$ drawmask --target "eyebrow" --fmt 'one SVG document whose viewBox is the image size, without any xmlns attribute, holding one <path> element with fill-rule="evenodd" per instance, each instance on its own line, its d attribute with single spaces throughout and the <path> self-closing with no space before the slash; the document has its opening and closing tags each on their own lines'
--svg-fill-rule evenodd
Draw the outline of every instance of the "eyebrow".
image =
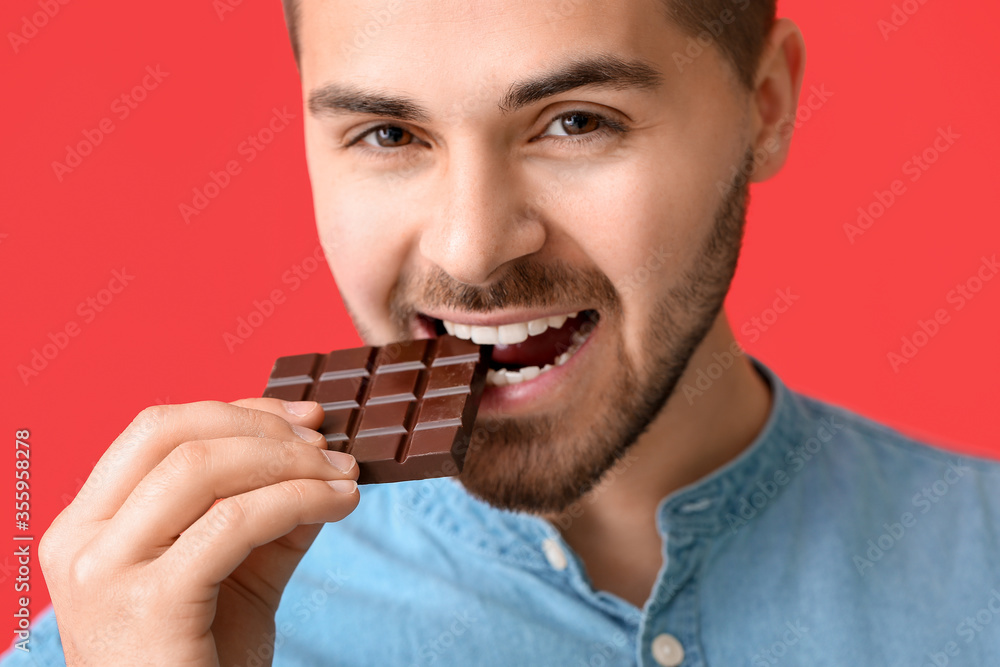
<svg viewBox="0 0 1000 667">
<path fill-rule="evenodd" d="M 626 60 L 614 55 L 604 54 L 572 60 L 564 65 L 512 84 L 497 103 L 501 113 L 506 114 L 549 97 L 585 86 L 594 86 L 615 89 L 654 89 L 662 83 L 662 73 L 650 64 L 641 60 Z M 431 116 L 426 108 L 411 98 L 350 85 L 330 83 L 313 90 L 309 95 L 308 106 L 311 114 L 318 116 L 345 114 L 371 114 L 410 122 L 428 122 Z"/>
</svg>

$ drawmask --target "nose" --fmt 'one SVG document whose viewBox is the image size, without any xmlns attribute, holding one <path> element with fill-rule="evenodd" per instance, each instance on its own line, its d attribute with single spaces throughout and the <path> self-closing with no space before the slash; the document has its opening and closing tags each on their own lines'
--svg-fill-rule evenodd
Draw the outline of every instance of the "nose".
<svg viewBox="0 0 1000 667">
<path fill-rule="evenodd" d="M 439 207 L 428 213 L 427 224 L 420 237 L 420 253 L 457 280 L 467 284 L 485 284 L 491 281 L 498 269 L 510 261 L 536 252 L 544 245 L 546 236 L 544 226 L 505 160 L 495 155 L 467 155 L 453 159 L 440 175 Z"/>
</svg>

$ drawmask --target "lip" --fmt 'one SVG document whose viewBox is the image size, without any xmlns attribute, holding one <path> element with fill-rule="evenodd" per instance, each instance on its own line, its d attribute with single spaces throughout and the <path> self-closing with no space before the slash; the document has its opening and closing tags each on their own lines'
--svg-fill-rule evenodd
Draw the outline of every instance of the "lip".
<svg viewBox="0 0 1000 667">
<path fill-rule="evenodd" d="M 423 319 L 415 315 L 409 321 L 410 336 L 415 340 L 428 339 L 436 338 L 438 334 L 433 325 L 428 321 Z"/>
<path fill-rule="evenodd" d="M 568 315 L 574 312 L 580 312 L 593 309 L 582 306 L 575 309 L 568 309 L 544 311 L 540 309 L 516 311 L 507 310 L 500 314 L 478 314 L 463 312 L 425 311 L 418 311 L 420 315 L 438 320 L 443 320 L 471 326 L 500 326 L 508 324 L 523 323 L 545 317 Z"/>
<path fill-rule="evenodd" d="M 602 335 L 602 321 L 598 322 L 584 343 L 563 365 L 555 367 L 533 379 L 515 385 L 495 386 L 486 385 L 479 408 L 479 418 L 484 417 L 488 419 L 490 414 L 501 415 L 512 415 L 536 413 L 550 406 L 566 405 L 566 399 L 560 396 L 567 391 L 570 384 L 579 380 L 573 377 L 580 372 L 580 367 L 591 351 L 593 341 Z"/>
</svg>

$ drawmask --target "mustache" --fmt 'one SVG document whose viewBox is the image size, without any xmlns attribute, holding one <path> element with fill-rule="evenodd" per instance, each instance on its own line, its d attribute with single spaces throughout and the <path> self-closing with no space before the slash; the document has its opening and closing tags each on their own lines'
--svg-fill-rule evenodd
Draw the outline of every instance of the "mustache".
<svg viewBox="0 0 1000 667">
<path fill-rule="evenodd" d="M 401 280 L 392 297 L 392 310 L 401 317 L 413 311 L 414 306 L 484 313 L 512 308 L 541 308 L 563 304 L 598 309 L 606 314 L 613 315 L 620 312 L 621 306 L 617 290 L 605 274 L 595 269 L 578 269 L 562 260 L 553 260 L 545 264 L 527 257 L 510 264 L 501 276 L 487 285 L 473 285 L 456 280 L 438 266 L 422 277 L 410 276 Z"/>
</svg>

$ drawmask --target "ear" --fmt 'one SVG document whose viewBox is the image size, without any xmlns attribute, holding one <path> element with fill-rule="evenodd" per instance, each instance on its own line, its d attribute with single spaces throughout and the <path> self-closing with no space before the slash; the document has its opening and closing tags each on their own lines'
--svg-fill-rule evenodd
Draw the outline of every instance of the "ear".
<svg viewBox="0 0 1000 667">
<path fill-rule="evenodd" d="M 791 20 L 783 18 L 776 21 L 769 35 L 758 69 L 751 104 L 755 156 L 760 156 L 751 180 L 758 183 L 767 180 L 779 172 L 787 158 L 794 126 L 805 66 L 805 45 L 800 30 Z"/>
</svg>

